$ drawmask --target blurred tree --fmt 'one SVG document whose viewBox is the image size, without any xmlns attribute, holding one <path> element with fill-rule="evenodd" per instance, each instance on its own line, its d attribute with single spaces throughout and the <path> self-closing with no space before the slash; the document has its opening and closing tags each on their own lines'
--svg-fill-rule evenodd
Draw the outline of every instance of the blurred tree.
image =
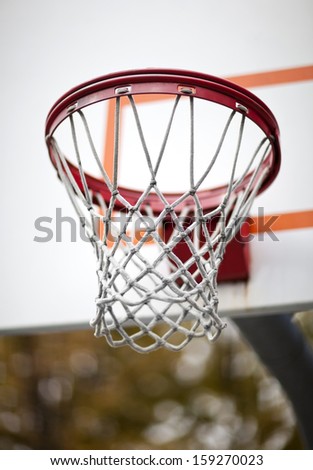
<svg viewBox="0 0 313 470">
<path fill-rule="evenodd" d="M 291 407 L 277 382 L 263 367 L 252 350 L 241 338 L 236 328 L 230 324 L 217 343 L 210 344 L 204 339 L 192 341 L 180 354 L 161 350 L 143 356 L 127 348 L 112 349 L 102 340 L 94 338 L 90 331 L 0 337 L 0 449 L 237 449 L 302 449 Z M 313 335 L 312 314 L 298 316 L 299 324 L 312 341 Z"/>
</svg>

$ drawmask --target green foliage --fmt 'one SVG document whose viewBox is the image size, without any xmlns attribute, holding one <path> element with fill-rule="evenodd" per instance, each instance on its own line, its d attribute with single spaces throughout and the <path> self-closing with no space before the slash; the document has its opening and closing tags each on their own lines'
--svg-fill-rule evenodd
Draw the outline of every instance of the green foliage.
<svg viewBox="0 0 313 470">
<path fill-rule="evenodd" d="M 297 449 L 301 448 L 291 407 L 276 380 L 267 373 L 253 352 L 242 340 L 234 327 L 230 325 L 217 343 L 209 344 L 205 339 L 193 340 L 180 354 L 161 350 L 143 356 L 127 348 L 112 349 L 101 339 L 94 338 L 90 331 L 84 331 L 5 337 L 0 338 L 0 449 L 266 449 Z M 301 317 L 300 325 L 305 328 L 312 323 Z"/>
</svg>

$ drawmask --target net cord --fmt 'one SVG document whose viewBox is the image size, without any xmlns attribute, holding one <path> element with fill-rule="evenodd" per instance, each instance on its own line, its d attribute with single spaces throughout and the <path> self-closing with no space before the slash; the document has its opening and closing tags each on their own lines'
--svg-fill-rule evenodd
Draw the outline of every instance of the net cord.
<svg viewBox="0 0 313 470">
<path fill-rule="evenodd" d="M 218 313 L 217 273 L 228 243 L 236 234 L 247 215 L 255 197 L 270 169 L 263 164 L 272 143 L 266 136 L 261 140 L 241 176 L 235 180 L 235 174 L 245 127 L 246 114 L 241 111 L 241 119 L 227 189 L 218 207 L 208 212 L 204 212 L 197 192 L 217 161 L 230 126 L 238 110 L 232 110 L 225 124 L 215 151 L 202 175 L 196 182 L 194 169 L 195 119 L 194 98 L 189 96 L 190 142 L 190 188 L 170 204 L 157 183 L 158 172 L 162 163 L 177 108 L 181 98 L 179 94 L 175 98 L 157 160 L 154 166 L 148 149 L 135 99 L 130 95 L 129 100 L 151 178 L 150 182 L 133 207 L 121 194 L 118 185 L 118 169 L 120 148 L 120 97 L 115 98 L 115 113 L 113 167 L 112 181 L 105 170 L 97 153 L 85 114 L 81 109 L 69 116 L 72 137 L 81 185 L 75 180 L 66 158 L 53 136 L 49 137 L 58 172 L 87 236 L 94 247 L 98 263 L 97 271 L 99 286 L 98 296 L 96 300 L 97 312 L 91 324 L 95 329 L 96 336 L 105 336 L 109 344 L 115 347 L 127 344 L 138 352 L 147 352 L 163 347 L 172 350 L 181 350 L 194 337 L 207 336 L 210 341 L 215 341 L 225 326 Z M 81 118 L 91 151 L 104 182 L 111 192 L 110 202 L 106 203 L 100 193 L 93 194 L 87 185 L 75 122 L 76 115 Z M 145 233 L 135 244 L 128 235 L 128 231 L 136 218 L 144 225 Z M 151 191 L 156 194 L 165 207 L 156 216 L 146 201 Z M 146 258 L 143 247 L 151 239 L 159 251 L 153 262 Z M 114 210 L 117 199 L 125 208 L 125 217 L 120 226 L 114 222 Z M 166 242 L 158 229 L 168 218 L 173 225 L 173 231 Z M 190 255 L 184 262 L 175 253 L 175 248 L 182 242 L 186 244 Z M 258 157 L 259 161 L 252 172 L 247 187 L 238 191 Z M 179 212 L 177 208 L 191 197 L 194 204 L 186 206 Z M 218 222 L 213 231 L 209 231 L 208 224 L 218 216 Z M 162 263 L 167 263 L 170 271 L 165 274 L 159 269 Z M 131 264 L 137 273 L 131 276 L 128 269 Z M 166 325 L 165 332 L 158 332 L 159 324 Z M 192 211 L 193 218 L 186 228 L 186 222 Z M 144 309 L 149 311 L 148 317 L 141 314 Z M 108 244 L 109 236 L 113 238 L 112 247 Z M 99 226 L 104 229 L 100 235 Z M 200 243 L 201 233 L 204 240 Z M 179 341 L 172 339 L 179 336 Z M 174 305 L 177 309 L 172 313 Z"/>
</svg>

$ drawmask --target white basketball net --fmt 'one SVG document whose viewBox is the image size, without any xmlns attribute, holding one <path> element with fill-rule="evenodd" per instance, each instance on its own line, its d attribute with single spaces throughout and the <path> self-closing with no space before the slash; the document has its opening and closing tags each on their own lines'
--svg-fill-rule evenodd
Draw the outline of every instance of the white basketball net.
<svg viewBox="0 0 313 470">
<path fill-rule="evenodd" d="M 239 105 L 237 110 L 231 111 L 221 135 L 217 148 L 201 177 L 196 180 L 194 173 L 194 100 L 192 96 L 184 99 L 190 99 L 190 187 L 171 204 L 160 189 L 158 182 L 158 171 L 161 164 L 180 96 L 176 96 L 157 162 L 153 164 L 145 139 L 138 111 L 133 96 L 128 96 L 151 178 L 135 205 L 131 205 L 120 192 L 118 182 L 120 97 L 116 97 L 115 114 L 115 141 L 113 178 L 109 178 L 98 155 L 83 111 L 79 110 L 68 115 L 81 181 L 81 185 L 77 184 L 66 158 L 53 136 L 47 137 L 53 149 L 59 175 L 65 185 L 71 200 L 97 256 L 99 292 L 96 301 L 97 313 L 91 324 L 95 329 L 95 336 L 105 336 L 109 344 L 113 347 L 127 345 L 139 352 L 147 352 L 162 347 L 176 351 L 181 349 L 195 337 L 207 336 L 208 340 L 215 340 L 220 334 L 225 325 L 218 315 L 217 273 L 228 243 L 238 231 L 268 171 L 264 164 L 271 143 L 266 136 L 258 144 L 246 167 L 239 178 L 235 175 L 245 125 L 247 109 Z M 234 117 L 239 111 L 240 124 L 232 158 L 232 166 L 227 188 L 218 206 L 209 211 L 203 210 L 198 194 L 198 190 L 218 159 L 228 129 Z M 76 124 L 81 119 L 94 159 L 105 184 L 111 192 L 110 202 L 106 203 L 100 193 L 92 193 L 88 187 L 82 163 L 84 156 L 80 154 Z M 151 192 L 158 196 L 163 208 L 160 214 L 154 214 L 147 201 Z M 189 258 L 183 261 L 174 252 L 179 243 L 186 243 Z M 130 234 L 139 220 L 143 235 L 138 240 Z M 162 236 L 164 225 L 169 223 L 172 227 L 172 235 L 167 239 Z M 147 244 L 153 242 L 153 256 L 146 257 Z M 116 217 L 116 202 L 125 209 Z M 242 181 L 251 173 L 248 183 L 241 189 Z M 213 220 L 218 220 L 212 231 L 208 228 Z"/>
</svg>

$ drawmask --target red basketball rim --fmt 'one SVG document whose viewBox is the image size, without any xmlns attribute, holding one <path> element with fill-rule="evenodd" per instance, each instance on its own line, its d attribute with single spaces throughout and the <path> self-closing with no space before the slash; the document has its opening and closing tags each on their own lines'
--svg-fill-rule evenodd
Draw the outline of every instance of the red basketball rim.
<svg viewBox="0 0 313 470">
<path fill-rule="evenodd" d="M 257 97 L 249 91 L 229 81 L 213 76 L 195 72 L 169 69 L 144 69 L 123 72 L 106 75 L 87 82 L 72 89 L 60 98 L 51 109 L 47 117 L 45 133 L 50 157 L 53 165 L 57 167 L 52 144 L 50 139 L 57 128 L 70 114 L 92 104 L 105 100 L 115 98 L 119 95 L 158 94 L 185 95 L 188 87 L 188 93 L 197 98 L 214 102 L 240 112 L 239 104 L 248 109 L 247 118 L 251 119 L 265 134 L 271 140 L 271 146 L 267 155 L 261 167 L 270 169 L 258 192 L 259 193 L 266 189 L 276 177 L 279 171 L 281 158 L 279 138 L 279 129 L 276 119 L 268 107 Z M 226 185 L 207 190 L 198 190 L 197 194 L 204 210 L 212 209 L 218 205 L 227 188 Z M 107 203 L 111 197 L 111 192 L 102 179 L 97 178 L 86 173 L 85 175 L 88 186 L 93 193 L 100 193 Z M 135 205 L 142 192 L 119 186 L 119 192 L 131 205 Z M 164 207 L 157 195 L 151 192 L 144 202 L 151 207 L 156 214 L 160 213 Z M 81 177 L 77 167 L 68 161 L 70 169 L 77 184 L 82 189 Z M 247 186 L 252 174 L 248 174 L 236 189 L 237 193 Z M 170 204 L 177 200 L 179 194 L 168 193 L 163 194 Z M 119 203 L 116 199 L 116 208 L 119 209 Z M 187 199 L 184 204 L 189 204 Z"/>
</svg>

